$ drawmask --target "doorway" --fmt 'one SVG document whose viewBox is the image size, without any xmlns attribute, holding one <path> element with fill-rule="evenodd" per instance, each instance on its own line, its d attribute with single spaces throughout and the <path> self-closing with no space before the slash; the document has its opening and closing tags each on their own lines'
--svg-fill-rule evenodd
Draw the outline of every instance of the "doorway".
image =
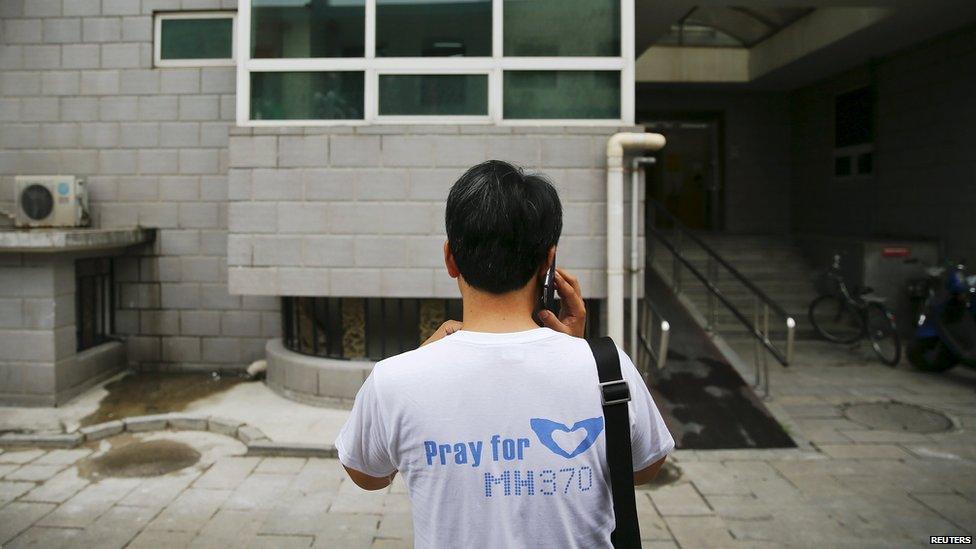
<svg viewBox="0 0 976 549">
<path fill-rule="evenodd" d="M 710 114 L 691 117 L 651 117 L 640 123 L 649 131 L 663 134 L 668 142 L 658 156 L 658 162 L 648 171 L 647 186 L 647 195 L 665 206 L 679 221 L 692 230 L 713 231 L 722 229 L 722 200 L 723 178 L 721 158 L 721 119 L 719 115 Z M 666 222 L 662 217 L 656 216 L 658 226 L 663 227 Z"/>
</svg>

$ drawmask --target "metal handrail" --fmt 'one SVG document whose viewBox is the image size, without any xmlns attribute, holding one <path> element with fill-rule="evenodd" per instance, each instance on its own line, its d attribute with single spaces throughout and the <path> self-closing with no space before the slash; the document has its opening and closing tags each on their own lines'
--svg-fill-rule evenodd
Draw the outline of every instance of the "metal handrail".
<svg viewBox="0 0 976 549">
<path fill-rule="evenodd" d="M 663 238 L 661 231 L 653 227 L 647 227 L 676 258 L 683 263 L 686 268 L 699 279 L 702 283 L 722 304 L 726 306 L 735 317 L 750 331 L 751 335 L 759 340 L 784 367 L 789 365 L 788 357 L 778 350 L 769 339 L 756 325 L 749 321 L 746 317 L 721 291 L 669 242 Z"/>
<path fill-rule="evenodd" d="M 640 323 L 645 330 L 638 330 L 637 342 L 641 348 L 652 361 L 659 372 L 666 366 L 670 336 L 670 324 L 645 295 L 640 317 Z M 653 321 L 655 316 L 660 319 L 659 325 L 660 333 L 658 340 L 658 350 L 654 351 L 652 343 L 654 332 L 654 325 Z M 647 361 L 640 357 L 635 357 L 638 362 L 638 368 L 644 375 L 648 375 Z"/>
<path fill-rule="evenodd" d="M 791 317 L 788 313 L 764 292 L 743 275 L 696 235 L 688 229 L 661 203 L 650 197 L 646 197 L 646 201 L 668 218 L 676 229 L 679 230 L 707 253 L 709 257 L 723 267 L 731 274 L 742 284 L 765 303 L 775 312 L 785 317 Z"/>
<path fill-rule="evenodd" d="M 675 260 L 673 264 L 672 283 L 676 293 L 680 292 L 681 285 L 679 263 L 692 273 L 703 285 L 708 292 L 708 317 L 705 322 L 710 330 L 713 324 L 714 308 L 712 299 L 718 299 L 747 330 L 756 343 L 755 354 L 762 367 L 757 364 L 755 368 L 755 387 L 764 386 L 764 396 L 769 397 L 769 375 L 766 354 L 760 351 L 763 347 L 783 366 L 787 368 L 792 361 L 794 345 L 796 321 L 783 308 L 743 275 L 696 235 L 688 229 L 660 203 L 650 197 L 646 197 L 646 202 L 653 206 L 655 213 L 662 212 L 671 223 L 674 229 L 675 243 L 670 242 L 665 236 L 663 232 L 655 227 L 653 219 L 647 220 L 645 227 L 649 233 L 662 243 L 671 253 Z M 751 293 L 756 300 L 752 322 L 739 309 L 710 279 L 718 276 L 716 265 L 721 266 Z M 707 253 L 707 266 L 708 274 L 703 274 L 679 249 L 682 237 L 689 239 Z M 787 331 L 786 350 L 782 351 L 773 344 L 769 337 L 769 315 L 770 311 L 784 317 Z M 760 316 L 760 303 L 762 311 Z"/>
</svg>

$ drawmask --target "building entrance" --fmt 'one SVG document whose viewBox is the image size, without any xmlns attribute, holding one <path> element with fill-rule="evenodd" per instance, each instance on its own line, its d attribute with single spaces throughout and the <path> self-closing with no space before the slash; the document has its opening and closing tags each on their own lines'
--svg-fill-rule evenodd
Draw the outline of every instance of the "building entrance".
<svg viewBox="0 0 976 549">
<path fill-rule="evenodd" d="M 660 154 L 659 161 L 648 171 L 647 190 L 649 196 L 661 203 L 687 227 L 696 230 L 716 230 L 721 228 L 721 186 L 722 176 L 719 152 L 720 123 L 717 118 L 698 120 L 668 120 L 658 118 L 643 122 L 647 130 L 663 134 L 667 140 L 667 145 Z M 667 227 L 667 220 L 657 219 L 657 227 Z"/>
</svg>

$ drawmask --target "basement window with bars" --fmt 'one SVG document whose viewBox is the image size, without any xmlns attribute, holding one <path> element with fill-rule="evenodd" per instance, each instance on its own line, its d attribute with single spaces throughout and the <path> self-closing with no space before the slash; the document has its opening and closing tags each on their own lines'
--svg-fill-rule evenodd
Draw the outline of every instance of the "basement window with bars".
<svg viewBox="0 0 976 549">
<path fill-rule="evenodd" d="M 237 124 L 244 126 L 265 126 L 406 123 L 612 125 L 633 123 L 633 3 L 625 0 L 239 0 L 240 35 L 237 52 Z"/>
<path fill-rule="evenodd" d="M 463 320 L 461 299 L 415 298 L 295 297 L 282 297 L 282 334 L 284 347 L 300 354 L 337 359 L 381 360 L 416 348 L 432 334 L 447 319 Z M 592 319 L 598 319 L 600 300 L 586 300 L 587 316 Z M 587 323 L 586 337 L 593 335 L 595 321 Z"/>
<path fill-rule="evenodd" d="M 82 351 L 113 340 L 112 335 L 115 329 L 114 322 L 115 295 L 114 290 L 114 272 L 111 258 L 78 259 L 75 264 L 76 299 L 75 310 L 77 351 Z"/>
</svg>

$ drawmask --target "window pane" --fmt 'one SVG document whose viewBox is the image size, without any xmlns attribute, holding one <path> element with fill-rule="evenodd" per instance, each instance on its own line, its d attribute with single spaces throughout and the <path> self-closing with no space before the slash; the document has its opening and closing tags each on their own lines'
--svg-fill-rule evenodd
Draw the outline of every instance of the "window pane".
<svg viewBox="0 0 976 549">
<path fill-rule="evenodd" d="M 504 119 L 620 119 L 620 71 L 505 71 L 504 76 Z"/>
<path fill-rule="evenodd" d="M 160 23 L 160 58 L 164 60 L 183 59 L 232 59 L 233 35 L 233 19 L 227 18 L 175 19 L 163 19 Z"/>
<path fill-rule="evenodd" d="M 620 0 L 504 0 L 504 56 L 606 56 L 615 57 L 620 55 Z"/>
<path fill-rule="evenodd" d="M 251 25 L 251 45 L 253 58 L 306 58 L 329 57 L 360 57 L 364 55 L 365 0 L 252 0 Z"/>
<path fill-rule="evenodd" d="M 492 16 L 492 0 L 377 0 L 376 15 L 376 57 L 433 57 L 456 56 L 491 56 Z"/>
<path fill-rule="evenodd" d="M 379 114 L 384 115 L 487 115 L 488 76 L 477 75 L 381 75 L 379 82 Z"/>
<path fill-rule="evenodd" d="M 852 174 L 852 164 L 850 156 L 839 156 L 835 157 L 834 172 L 834 176 L 847 176 Z"/>
<path fill-rule="evenodd" d="M 858 156 L 858 174 L 863 175 L 868 175 L 872 173 L 873 165 L 873 157 L 872 153 L 863 153 Z"/>
<path fill-rule="evenodd" d="M 874 99 L 873 90 L 869 87 L 865 87 L 835 97 L 835 144 L 837 148 L 873 142 L 873 111 Z"/>
<path fill-rule="evenodd" d="M 251 118 L 255 120 L 316 119 L 363 119 L 364 72 L 340 71 L 336 72 L 277 72 L 251 73 Z"/>
</svg>

